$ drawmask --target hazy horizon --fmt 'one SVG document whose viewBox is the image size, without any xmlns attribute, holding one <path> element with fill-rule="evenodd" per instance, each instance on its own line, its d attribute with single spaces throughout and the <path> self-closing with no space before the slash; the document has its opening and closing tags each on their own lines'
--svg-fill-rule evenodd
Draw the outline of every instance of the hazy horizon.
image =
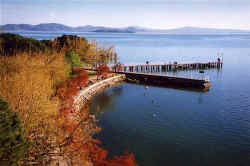
<svg viewBox="0 0 250 166">
<path fill-rule="evenodd" d="M 90 24 L 80 25 L 75 26 L 64 24 L 65 23 L 49 22 L 40 22 L 42 23 L 35 24 L 19 23 L 22 24 L 32 25 L 36 26 L 34 25 L 47 24 L 59 24 L 75 28 L 79 27 L 90 26 L 95 26 L 111 28 L 121 28 L 134 27 L 150 29 L 163 30 L 182 29 L 180 28 L 202 28 L 206 29 L 206 28 L 210 29 L 227 30 L 241 30 L 245 31 L 243 30 L 249 31 L 250 29 L 242 29 L 228 28 L 224 28 L 208 27 L 210 28 L 206 27 L 190 26 L 183 26 L 172 28 L 158 28 L 146 27 L 138 25 L 121 26 L 117 26 L 115 27 L 111 26 L 99 25 L 88 25 Z M 9 24 L 0 24 L 0 26 L 7 25 Z M 15 23 L 10 23 L 11 26 L 11 24 L 15 25 L 13 24 L 19 25 Z"/>
<path fill-rule="evenodd" d="M 250 1 L 244 0 L 191 0 L 187 2 L 184 0 L 133 0 L 135 1 L 129 0 L 124 1 L 120 0 L 37 0 L 35 2 L 31 0 L 13 0 L 9 1 L 5 0 L 0 0 L 0 25 L 11 24 L 29 24 L 36 25 L 42 23 L 57 23 L 75 27 L 89 25 L 95 26 L 116 27 L 120 28 L 121 27 L 136 26 L 157 29 L 170 29 L 186 27 L 212 28 L 221 29 L 229 29 L 250 30 Z"/>
</svg>

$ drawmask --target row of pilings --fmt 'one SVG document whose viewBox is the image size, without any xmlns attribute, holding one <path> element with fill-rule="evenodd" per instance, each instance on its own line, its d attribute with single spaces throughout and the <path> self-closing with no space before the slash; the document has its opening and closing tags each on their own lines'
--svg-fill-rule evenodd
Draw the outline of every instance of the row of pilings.
<svg viewBox="0 0 250 166">
<path fill-rule="evenodd" d="M 198 63 L 187 63 L 179 64 L 175 63 L 171 64 L 151 64 L 137 65 L 133 65 L 123 66 L 123 72 L 163 72 L 172 71 L 183 70 L 200 69 L 217 68 L 222 68 L 223 63 L 219 61 L 215 61 L 217 62 Z"/>
</svg>

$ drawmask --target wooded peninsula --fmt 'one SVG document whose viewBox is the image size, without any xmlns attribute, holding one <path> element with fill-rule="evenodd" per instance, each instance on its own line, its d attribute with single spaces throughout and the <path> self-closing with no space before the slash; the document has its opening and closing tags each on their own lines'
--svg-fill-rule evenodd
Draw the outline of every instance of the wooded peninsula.
<svg viewBox="0 0 250 166">
<path fill-rule="evenodd" d="M 133 166 L 137 166 L 133 154 L 127 152 L 120 156 L 114 156 L 111 158 L 107 158 L 108 152 L 100 147 L 101 142 L 93 137 L 96 134 L 101 130 L 97 125 L 97 119 L 90 112 L 88 104 L 81 108 L 81 111 L 76 111 L 74 107 L 74 97 L 83 89 L 91 84 L 90 78 L 91 74 L 84 70 L 83 67 L 94 67 L 98 70 L 94 75 L 100 78 L 104 79 L 108 77 L 109 69 L 107 65 L 111 63 L 117 64 L 117 54 L 112 46 L 99 46 L 96 41 L 89 42 L 86 38 L 70 35 L 64 35 L 51 40 L 38 40 L 14 34 L 6 33 L 0 34 L 0 138 L 0 165 L 50 165 L 81 166 L 120 166 L 124 165 Z"/>
</svg>

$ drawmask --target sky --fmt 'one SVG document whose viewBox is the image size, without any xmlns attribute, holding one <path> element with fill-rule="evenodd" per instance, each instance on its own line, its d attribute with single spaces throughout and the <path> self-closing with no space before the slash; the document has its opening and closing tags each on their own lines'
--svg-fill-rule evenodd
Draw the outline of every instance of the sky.
<svg viewBox="0 0 250 166">
<path fill-rule="evenodd" d="M 214 28 L 241 29 L 250 30 L 250 0 L 0 0 L 0 24 L 18 24 L 22 23 L 29 24 L 52 23 L 59 23 L 71 26 L 77 26 L 90 25 L 115 27 L 138 26 L 150 28 L 165 29 L 169 29 L 187 26 Z"/>
</svg>

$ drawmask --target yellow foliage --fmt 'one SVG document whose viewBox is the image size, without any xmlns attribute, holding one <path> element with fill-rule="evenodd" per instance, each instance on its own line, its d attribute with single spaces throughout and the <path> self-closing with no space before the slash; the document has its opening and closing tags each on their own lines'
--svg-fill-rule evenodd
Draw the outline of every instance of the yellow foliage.
<svg viewBox="0 0 250 166">
<path fill-rule="evenodd" d="M 106 65 L 110 63 L 117 63 L 115 62 L 119 59 L 118 58 L 113 45 L 109 46 L 103 45 L 102 46 L 98 45 L 96 41 L 95 40 L 91 42 L 89 42 L 88 47 L 88 48 L 85 52 L 84 56 L 82 56 L 82 58 L 84 62 L 95 67 L 101 64 L 105 64 Z"/>
<path fill-rule="evenodd" d="M 48 141 L 57 131 L 57 116 L 59 108 L 59 99 L 55 95 L 55 85 L 62 81 L 66 80 L 68 76 L 68 65 L 64 58 L 64 54 L 45 54 L 33 56 L 23 54 L 16 56 L 0 56 L 0 96 L 9 103 L 12 109 L 19 112 L 20 117 L 26 130 L 27 137 L 32 141 L 36 141 L 36 146 L 32 146 L 31 152 L 32 156 L 39 155 L 36 153 L 42 153 L 47 150 L 49 142 Z"/>
<path fill-rule="evenodd" d="M 89 142 L 98 129 L 94 126 L 92 121 L 88 114 L 88 110 L 82 110 L 80 114 L 83 120 L 79 124 L 67 111 L 62 113 L 62 108 L 68 109 L 73 106 L 65 101 L 59 101 L 56 90 L 56 85 L 62 85 L 69 77 L 71 71 L 71 67 L 65 59 L 65 52 L 70 51 L 74 51 L 78 55 L 88 64 L 95 66 L 102 64 L 107 64 L 117 59 L 117 55 L 112 47 L 99 47 L 96 42 L 88 43 L 86 39 L 81 39 L 75 36 L 64 36 L 54 40 L 51 49 L 49 46 L 47 51 L 43 51 L 38 49 L 35 53 L 31 50 L 27 51 L 22 51 L 14 50 L 15 54 L 0 56 L 0 96 L 9 103 L 10 107 L 15 111 L 19 113 L 20 118 L 26 130 L 27 137 L 33 144 L 22 165 L 28 165 L 30 161 L 42 163 L 49 158 L 49 152 L 56 152 L 60 146 L 60 153 L 64 153 L 64 156 L 71 158 L 75 162 L 79 161 L 84 162 L 89 154 L 85 146 L 86 142 Z M 71 136 L 71 141 L 68 141 L 68 136 Z M 0 51 L 3 52 L 2 48 L 0 43 Z M 22 48 L 19 43 L 15 43 Z M 78 151 L 81 147 L 81 152 Z M 76 116 L 75 112 L 73 115 Z"/>
</svg>

